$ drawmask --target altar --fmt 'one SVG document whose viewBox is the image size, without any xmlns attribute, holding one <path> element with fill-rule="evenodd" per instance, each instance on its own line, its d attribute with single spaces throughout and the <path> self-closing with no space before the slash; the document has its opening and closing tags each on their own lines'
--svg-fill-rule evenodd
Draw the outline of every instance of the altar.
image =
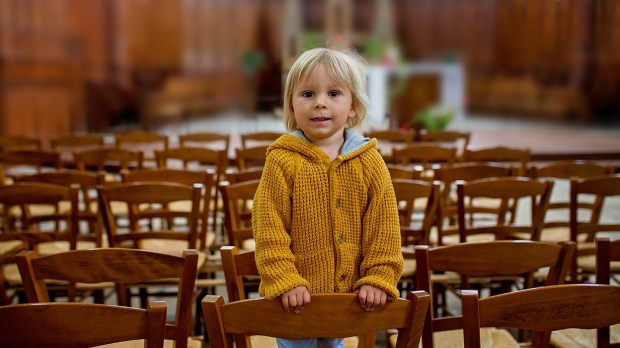
<svg viewBox="0 0 620 348">
<path fill-rule="evenodd" d="M 439 99 L 436 104 L 454 110 L 455 114 L 454 122 L 463 118 L 465 114 L 465 74 L 461 62 L 414 62 L 403 66 L 398 66 L 372 65 L 367 68 L 368 86 L 368 91 L 370 103 L 367 115 L 367 120 L 371 127 L 389 127 L 389 112 L 390 108 L 388 96 L 390 88 L 389 80 L 392 74 L 403 74 L 407 76 L 436 74 L 440 80 L 439 93 Z"/>
</svg>

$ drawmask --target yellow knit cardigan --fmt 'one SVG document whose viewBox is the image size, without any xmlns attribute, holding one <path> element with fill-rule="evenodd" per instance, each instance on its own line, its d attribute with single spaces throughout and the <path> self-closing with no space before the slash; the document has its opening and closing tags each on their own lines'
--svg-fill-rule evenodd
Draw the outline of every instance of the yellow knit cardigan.
<svg viewBox="0 0 620 348">
<path fill-rule="evenodd" d="M 261 279 L 259 294 L 268 298 L 274 298 L 297 286 L 306 286 L 311 293 L 353 292 L 365 283 L 383 289 L 391 299 L 399 297 L 396 285 L 401 276 L 403 264 L 398 213 L 394 191 L 387 168 L 376 147 L 375 138 L 348 154 L 338 156 L 333 162 L 321 149 L 304 139 L 288 133 L 279 138 L 269 149 L 263 175 L 253 203 L 252 222 L 256 244 L 256 260 Z"/>
</svg>

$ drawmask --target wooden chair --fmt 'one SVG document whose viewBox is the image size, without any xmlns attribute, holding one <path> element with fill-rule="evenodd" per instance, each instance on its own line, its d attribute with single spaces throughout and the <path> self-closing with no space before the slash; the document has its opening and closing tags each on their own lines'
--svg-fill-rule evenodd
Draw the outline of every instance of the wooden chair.
<svg viewBox="0 0 620 348">
<path fill-rule="evenodd" d="M 178 138 L 180 147 L 206 147 L 215 150 L 224 150 L 227 155 L 229 153 L 230 137 L 228 134 L 215 133 L 209 132 L 203 132 L 199 133 L 195 133 L 179 135 Z"/>
<path fill-rule="evenodd" d="M 99 208 L 101 212 L 110 247 L 128 247 L 148 249 L 171 253 L 177 253 L 184 249 L 196 249 L 198 245 L 198 229 L 200 221 L 200 206 L 203 188 L 201 184 L 195 184 L 191 187 L 182 184 L 167 182 L 131 182 L 127 183 L 112 184 L 98 187 Z M 119 228 L 118 217 L 112 209 L 111 202 L 120 202 L 127 205 L 129 213 L 129 223 L 127 228 Z M 176 211 L 161 208 L 180 201 L 191 201 L 191 208 L 190 212 Z M 183 227 L 168 226 L 167 222 L 174 218 L 186 220 Z M 153 206 L 154 210 L 143 207 Z"/>
<path fill-rule="evenodd" d="M 251 224 L 251 209 L 248 203 L 252 201 L 261 180 L 250 180 L 232 184 L 223 185 L 220 187 L 224 203 L 225 223 L 229 245 L 233 245 L 241 249 L 254 250 L 253 235 Z"/>
<path fill-rule="evenodd" d="M 515 174 L 519 176 L 527 176 L 527 168 L 531 155 L 531 149 L 526 149 L 514 148 L 502 146 L 492 147 L 476 149 L 465 148 L 461 160 L 463 162 L 506 162 L 514 164 L 519 168 Z"/>
<path fill-rule="evenodd" d="M 143 161 L 151 161 L 155 162 L 155 151 L 167 150 L 169 147 L 169 141 L 168 136 L 144 131 L 137 131 L 133 132 L 125 133 L 115 135 L 115 143 L 117 147 L 133 151 L 144 153 Z"/>
<path fill-rule="evenodd" d="M 213 175 L 214 183 L 223 180 L 226 169 L 228 165 L 228 158 L 225 150 L 215 150 L 197 147 L 180 147 L 156 152 L 157 168 L 183 169 L 198 171 L 207 171 Z M 176 160 L 177 164 L 174 163 Z"/>
<path fill-rule="evenodd" d="M 553 184 L 552 182 L 522 177 L 499 177 L 457 182 L 457 195 L 459 242 L 506 239 L 539 240 L 539 234 Z M 529 219 L 516 219 L 511 207 L 524 200 L 528 201 L 530 208 Z M 482 205 L 475 204 L 477 199 L 491 199 L 499 201 L 496 207 L 489 208 L 488 204 Z"/>
<path fill-rule="evenodd" d="M 210 341 L 215 347 L 233 347 L 233 335 L 259 335 L 292 339 L 298 339 L 318 337 L 343 337 L 360 336 L 391 328 L 398 328 L 400 334 L 397 347 L 418 347 L 421 330 L 430 299 L 427 293 L 420 291 L 407 293 L 407 299 L 398 299 L 372 312 L 364 311 L 359 304 L 356 294 L 314 294 L 311 301 L 299 314 L 292 314 L 284 311 L 280 302 L 262 298 L 237 301 L 225 304 L 222 296 L 208 296 L 203 299 L 202 304 Z M 375 347 L 374 341 L 365 347 Z"/>
<path fill-rule="evenodd" d="M 4 164 L 5 177 L 10 177 L 11 179 L 14 175 L 37 173 L 44 171 L 51 171 L 60 169 L 61 163 L 60 158 L 60 154 L 57 152 L 41 150 L 13 150 L 0 153 L 0 162 Z"/>
<path fill-rule="evenodd" d="M 215 287 L 224 285 L 224 280 L 216 277 L 216 272 L 222 271 L 221 259 L 219 255 L 215 254 L 213 248 L 215 244 L 215 235 L 212 230 L 208 229 L 209 210 L 211 198 L 211 190 L 214 186 L 213 180 L 213 176 L 205 171 L 201 172 L 177 169 L 156 169 L 154 170 L 128 171 L 121 172 L 123 182 L 171 182 L 186 185 L 190 187 L 195 183 L 202 184 L 204 188 L 201 194 L 202 200 L 200 209 L 201 209 L 198 246 L 202 256 L 200 261 L 196 283 L 196 287 L 199 292 L 197 299 L 201 299 L 208 291 L 214 291 Z M 179 211 L 187 213 L 191 211 L 192 205 L 190 201 L 177 201 L 161 208 L 175 211 Z M 196 303 L 196 316 L 195 329 L 197 332 L 202 329 L 199 303 Z M 168 226 L 173 226 L 175 221 L 167 221 Z"/>
<path fill-rule="evenodd" d="M 413 143 L 416 134 L 414 130 L 371 130 L 363 133 L 364 136 L 370 138 L 377 138 L 377 145 L 382 156 L 387 163 L 393 163 L 392 156 L 392 152 L 394 148 L 401 148 Z"/>
<path fill-rule="evenodd" d="M 85 150 L 104 147 L 104 136 L 87 134 L 73 134 L 71 135 L 58 136 L 50 140 L 50 143 L 52 151 L 59 152 L 61 157 L 61 167 L 75 168 L 75 162 L 73 155 L 75 151 Z"/>
<path fill-rule="evenodd" d="M 4 164 L 0 162 L 0 186 L 6 185 L 12 183 L 12 179 L 9 181 L 5 173 Z"/>
<path fill-rule="evenodd" d="M 0 186 L 0 201 L 5 213 L 2 219 L 2 231 L 0 235 L 0 304 L 10 304 L 10 297 L 6 290 L 10 288 L 19 289 L 22 283 L 17 267 L 14 263 L 13 258 L 19 251 L 25 249 L 38 250 L 44 246 L 51 244 L 61 243 L 67 246 L 67 249 L 75 249 L 77 245 L 78 217 L 78 188 L 74 186 L 70 187 L 41 183 L 17 183 L 13 185 Z M 61 215 L 54 214 L 31 217 L 29 210 L 34 206 L 50 206 L 57 207 L 62 202 L 69 202 L 70 207 L 69 214 Z M 13 210 L 12 206 L 21 209 L 21 213 L 8 215 Z"/>
<path fill-rule="evenodd" d="M 40 138 L 36 138 L 25 136 L 2 136 L 0 139 L 0 151 L 7 152 L 7 151 L 26 150 L 42 150 L 42 142 Z"/>
<path fill-rule="evenodd" d="M 143 170 L 133 171 L 125 170 L 121 172 L 122 181 L 127 183 L 130 182 L 169 182 L 181 184 L 191 187 L 195 183 L 202 184 L 204 188 L 201 194 L 202 199 L 201 204 L 200 223 L 199 242 L 198 249 L 204 251 L 208 251 L 215 241 L 215 236 L 212 230 L 208 229 L 211 201 L 211 192 L 214 188 L 213 176 L 209 173 L 205 171 L 200 172 L 180 169 L 156 169 L 152 170 Z M 183 211 L 189 213 L 191 210 L 191 202 L 185 201 L 175 202 L 164 209 Z"/>
<path fill-rule="evenodd" d="M 101 171 L 111 174 L 105 179 L 109 181 L 119 181 L 110 175 L 115 175 L 122 169 L 143 169 L 144 156 L 142 152 L 118 148 L 97 148 L 93 149 L 74 152 L 74 158 L 78 171 L 85 171 L 90 170 Z"/>
<path fill-rule="evenodd" d="M 437 216 L 435 223 L 437 227 L 437 234 L 436 238 L 431 238 L 431 242 L 439 245 L 450 244 L 454 244 L 457 242 L 454 238 L 458 233 L 458 217 L 456 183 L 458 181 L 470 181 L 479 179 L 510 176 L 512 173 L 512 168 L 496 163 L 457 163 L 450 167 L 444 167 L 435 169 L 433 179 L 441 184 L 441 192 L 438 205 Z M 491 207 L 496 206 L 496 202 L 491 202 Z"/>
<path fill-rule="evenodd" d="M 457 161 L 456 148 L 429 143 L 416 143 L 400 148 L 394 148 L 392 152 L 392 161 L 397 164 L 408 166 L 416 165 L 420 167 L 421 173 L 421 179 L 425 179 L 432 180 L 433 174 L 433 169 L 443 166 L 451 166 Z"/>
<path fill-rule="evenodd" d="M 421 143 L 422 142 L 430 142 L 449 143 L 453 143 L 457 149 L 457 156 L 460 158 L 464 150 L 469 144 L 471 136 L 471 132 L 463 132 L 448 130 L 442 130 L 428 131 L 424 130 L 419 133 Z"/>
<path fill-rule="evenodd" d="M 239 249 L 233 246 L 222 246 L 220 249 L 226 282 L 227 294 L 229 302 L 238 301 L 247 299 L 247 294 L 252 291 L 257 291 L 260 279 L 255 259 L 255 252 L 251 251 L 239 252 Z M 274 338 L 270 337 L 253 335 L 249 337 L 243 335 L 239 335 L 235 338 L 237 347 L 275 347 L 276 343 Z M 374 347 L 375 333 L 359 337 L 346 337 L 343 341 L 345 348 L 363 347 L 370 346 Z"/>
<path fill-rule="evenodd" d="M 430 232 L 433 225 L 439 198 L 439 184 L 426 181 L 402 179 L 392 179 L 400 216 L 402 244 L 406 246 L 422 244 L 428 244 Z M 414 219 L 416 203 L 419 200 L 424 201 L 424 208 L 419 219 Z"/>
<path fill-rule="evenodd" d="M 180 147 L 161 151 L 156 151 L 155 154 L 158 168 L 162 169 L 166 168 L 171 169 L 182 169 L 203 172 L 208 172 L 212 177 L 213 184 L 207 187 L 211 204 L 206 211 L 212 215 L 212 220 L 211 231 L 217 231 L 218 214 L 220 210 L 219 193 L 216 187 L 224 179 L 226 170 L 228 166 L 228 159 L 226 150 L 215 150 L 206 148 L 194 147 Z"/>
<path fill-rule="evenodd" d="M 431 248 L 427 246 L 416 246 L 415 251 L 417 266 L 417 288 L 436 296 L 434 282 L 441 281 L 448 285 L 448 277 L 452 278 L 450 273 L 441 277 L 432 276 L 433 272 L 452 272 L 461 276 L 454 279 L 454 286 L 463 289 L 470 289 L 470 285 L 489 276 L 499 276 L 508 277 L 528 275 L 542 268 L 550 267 L 544 285 L 550 285 L 562 283 L 568 271 L 571 258 L 575 248 L 574 243 L 564 242 L 557 244 L 529 241 L 492 241 L 465 243 Z M 447 316 L 436 318 L 432 306 L 426 317 L 422 339 L 424 348 L 444 346 L 458 346 L 461 336 L 458 330 L 463 328 L 460 316 Z M 500 330 L 493 330 L 485 335 L 493 342 L 485 342 L 491 346 L 511 346 L 503 344 L 513 342 L 512 337 L 508 332 Z M 526 277 L 521 286 L 526 287 L 531 286 L 531 278 Z M 438 299 L 434 298 L 433 304 L 438 303 Z M 445 297 L 441 303 L 445 304 Z"/>
<path fill-rule="evenodd" d="M 253 167 L 255 168 L 250 168 L 243 170 L 231 170 L 226 172 L 226 178 L 228 182 L 232 184 L 252 180 L 259 180 L 262 178 L 263 168 L 259 167 Z"/>
<path fill-rule="evenodd" d="M 239 148 L 235 149 L 236 158 L 236 165 L 239 170 L 244 170 L 248 169 L 252 167 L 263 167 L 266 161 L 268 145 L 263 146 L 259 146 L 246 148 Z"/>
<path fill-rule="evenodd" d="M 51 303 L 19 304 L 0 307 L 0 340 L 4 348 L 45 347 L 89 347 L 140 339 L 145 340 L 145 347 L 152 348 L 160 348 L 164 346 L 164 336 L 167 307 L 165 301 L 154 301 L 149 304 L 147 309 L 130 308 L 99 304 L 73 303 Z"/>
<path fill-rule="evenodd" d="M 392 179 L 397 203 L 399 208 L 401 239 L 401 244 L 403 248 L 404 263 L 403 270 L 399 284 L 399 290 L 406 291 L 414 288 L 416 269 L 415 259 L 413 253 L 413 247 L 416 245 L 429 245 L 429 238 L 437 209 L 439 196 L 439 184 L 418 180 L 396 179 Z M 414 210 L 418 201 L 423 201 L 424 207 L 419 217 L 414 218 Z"/>
<path fill-rule="evenodd" d="M 553 346 L 558 348 L 571 347 L 575 346 L 580 343 L 595 347 L 620 347 L 620 324 L 609 327 L 603 327 L 593 330 L 566 329 L 552 332 L 550 341 Z M 610 284 L 610 280 L 613 276 L 613 272 L 617 273 L 620 272 L 620 240 L 609 241 L 609 238 L 596 238 L 596 284 Z M 612 344 L 612 337 L 616 339 Z"/>
<path fill-rule="evenodd" d="M 416 170 L 412 168 L 406 166 L 398 165 L 390 163 L 386 163 L 389 172 L 392 179 L 413 179 L 411 180 L 419 179 L 421 175 L 421 170 Z"/>
<path fill-rule="evenodd" d="M 575 282 L 579 281 L 578 276 L 586 279 L 593 274 L 595 267 L 594 256 L 595 252 L 595 248 L 593 243 L 599 232 L 603 232 L 620 231 L 620 223 L 602 220 L 601 217 L 605 202 L 608 198 L 620 196 L 620 174 L 611 174 L 602 176 L 581 179 L 575 178 L 571 179 L 570 188 L 570 234 L 571 241 L 577 242 L 577 252 L 573 262 L 573 266 L 571 270 L 571 280 Z M 583 216 L 579 211 L 583 201 L 590 202 L 593 196 L 595 201 L 600 208 L 592 211 L 589 216 Z"/>
<path fill-rule="evenodd" d="M 261 146 L 268 146 L 285 133 L 279 132 L 261 131 L 257 132 L 244 133 L 240 134 L 242 148 L 245 149 Z"/>
<path fill-rule="evenodd" d="M 56 171 L 29 175 L 19 176 L 15 178 L 16 182 L 39 182 L 67 186 L 78 185 L 80 192 L 80 200 L 78 216 L 78 222 L 84 222 L 88 227 L 84 233 L 80 224 L 78 233 L 77 248 L 81 249 L 89 247 L 103 247 L 102 225 L 98 215 L 96 192 L 96 186 L 104 184 L 105 178 L 103 174 L 99 173 L 94 173 L 71 171 Z M 51 211 L 43 211 L 47 214 L 64 215 L 68 217 L 70 213 L 70 207 L 65 204 Z M 49 250 L 43 253 L 49 253 L 61 251 L 62 250 L 52 251 Z"/>
<path fill-rule="evenodd" d="M 492 327 L 514 328 L 534 331 L 533 346 L 538 347 L 549 347 L 549 332 L 569 328 L 581 328 L 586 329 L 608 327 L 613 324 L 620 323 L 620 287 L 616 286 L 596 284 L 565 284 L 518 291 L 482 299 L 478 299 L 478 291 L 465 289 L 462 293 L 464 348 L 476 348 L 481 347 L 481 328 Z M 598 347 L 604 347 L 600 342 Z"/>
<path fill-rule="evenodd" d="M 570 234 L 569 211 L 570 207 L 569 194 L 570 179 L 574 177 L 577 178 L 585 178 L 604 175 L 613 173 L 613 167 L 593 162 L 583 161 L 560 161 L 530 166 L 530 177 L 535 178 L 542 178 L 554 181 L 554 186 L 543 224 L 541 234 L 541 240 L 557 241 L 570 240 Z M 596 212 L 600 213 L 602 201 L 597 200 L 593 202 L 581 202 L 579 208 L 584 211 Z"/>
<path fill-rule="evenodd" d="M 45 280 L 61 280 L 78 283 L 83 286 L 92 285 L 97 286 L 105 281 L 115 283 L 119 306 L 130 306 L 130 299 L 127 295 L 126 288 L 132 285 L 143 286 L 147 284 L 160 287 L 169 286 L 175 287 L 176 307 L 174 322 L 166 324 L 165 339 L 176 341 L 176 347 L 187 347 L 191 324 L 193 299 L 199 253 L 195 250 L 184 250 L 181 255 L 172 255 L 152 251 L 122 248 L 105 248 L 101 249 L 78 250 L 44 256 L 39 256 L 34 251 L 22 251 L 16 258 L 29 302 L 48 302 L 49 298 Z"/>
</svg>

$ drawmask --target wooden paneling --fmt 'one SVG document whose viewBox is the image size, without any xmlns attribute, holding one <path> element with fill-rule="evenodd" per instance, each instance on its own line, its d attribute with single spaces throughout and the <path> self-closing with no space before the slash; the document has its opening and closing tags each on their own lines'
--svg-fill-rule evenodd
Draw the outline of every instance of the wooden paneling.
<svg viewBox="0 0 620 348">
<path fill-rule="evenodd" d="M 38 137 L 44 140 L 57 134 L 84 130 L 83 107 L 83 72 L 80 64 L 82 51 L 78 42 L 74 41 L 68 23 L 68 0 L 45 2 L 30 0 L 8 0 L 2 2 L 0 18 L 2 36 L 0 46 L 0 133 L 4 135 L 22 135 Z"/>
</svg>

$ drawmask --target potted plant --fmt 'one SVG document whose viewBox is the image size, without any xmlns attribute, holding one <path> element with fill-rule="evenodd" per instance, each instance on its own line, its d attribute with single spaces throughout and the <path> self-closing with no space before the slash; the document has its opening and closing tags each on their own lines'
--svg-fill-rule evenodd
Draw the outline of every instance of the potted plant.
<svg viewBox="0 0 620 348">
<path fill-rule="evenodd" d="M 416 113 L 411 117 L 410 122 L 412 128 L 426 129 L 428 131 L 445 130 L 454 118 L 455 114 L 453 109 L 443 106 L 439 106 L 435 105 L 424 109 Z"/>
</svg>

